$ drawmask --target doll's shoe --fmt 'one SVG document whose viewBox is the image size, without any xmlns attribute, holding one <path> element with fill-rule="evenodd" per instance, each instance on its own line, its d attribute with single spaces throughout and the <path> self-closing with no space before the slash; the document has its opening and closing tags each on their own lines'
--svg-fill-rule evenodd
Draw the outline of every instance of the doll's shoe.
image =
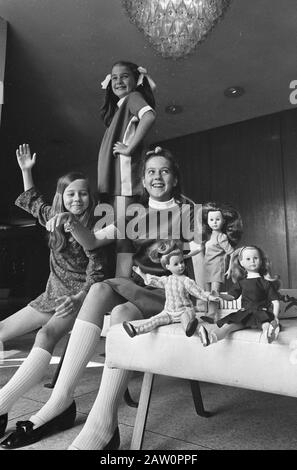
<svg viewBox="0 0 297 470">
<path fill-rule="evenodd" d="M 297 349 L 297 339 L 295 339 L 291 341 L 289 345 L 289 348 L 293 350 L 296 349 Z"/>
<path fill-rule="evenodd" d="M 198 320 L 195 316 L 194 318 L 190 320 L 186 328 L 186 336 L 190 337 L 191 336 L 194 334 L 197 328 L 198 324 Z"/>
<path fill-rule="evenodd" d="M 201 320 L 205 322 L 210 324 L 214 324 L 215 323 L 215 319 L 211 317 L 207 316 L 204 316 L 204 315 L 200 317 Z"/>
<path fill-rule="evenodd" d="M 117 427 L 111 439 L 110 440 L 103 449 L 104 450 L 118 450 L 120 446 L 120 439 L 119 428 Z"/>
<path fill-rule="evenodd" d="M 202 325 L 201 325 L 198 330 L 198 335 L 204 347 L 208 346 L 210 343 L 209 339 L 208 332 L 204 326 Z"/>
<path fill-rule="evenodd" d="M 128 335 L 133 338 L 133 337 L 137 335 L 137 334 L 136 330 L 132 324 L 126 321 L 124 323 L 123 321 L 123 326 Z"/>
<path fill-rule="evenodd" d="M 278 322 L 272 321 L 269 325 L 268 329 L 267 330 L 267 335 L 268 343 L 272 343 L 275 339 L 276 340 L 280 331 L 280 327 Z"/>
<path fill-rule="evenodd" d="M 76 415 L 76 406 L 74 400 L 71 405 L 66 410 L 43 425 L 35 429 L 33 428 L 34 424 L 30 421 L 20 421 L 16 423 L 16 430 L 12 433 L 0 444 L 2 448 L 11 449 L 23 447 L 34 443 L 49 435 L 72 427 L 74 423 Z"/>
<path fill-rule="evenodd" d="M 6 428 L 8 420 L 8 414 L 6 413 L 7 414 L 0 415 L 0 437 L 2 437 L 5 433 Z"/>
</svg>

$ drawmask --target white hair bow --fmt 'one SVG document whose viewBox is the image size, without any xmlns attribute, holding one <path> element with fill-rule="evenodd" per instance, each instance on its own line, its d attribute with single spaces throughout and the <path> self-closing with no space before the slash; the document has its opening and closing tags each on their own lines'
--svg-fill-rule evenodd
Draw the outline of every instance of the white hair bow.
<svg viewBox="0 0 297 470">
<path fill-rule="evenodd" d="M 145 75 L 147 79 L 152 90 L 153 92 L 156 88 L 156 84 L 148 74 L 147 69 L 141 66 L 140 65 L 137 69 L 140 74 L 140 75 L 137 82 L 137 86 L 141 85 L 143 82 L 144 77 Z"/>
<path fill-rule="evenodd" d="M 111 79 L 111 74 L 107 74 L 105 78 L 101 83 L 101 85 L 102 89 L 106 89 Z"/>
</svg>

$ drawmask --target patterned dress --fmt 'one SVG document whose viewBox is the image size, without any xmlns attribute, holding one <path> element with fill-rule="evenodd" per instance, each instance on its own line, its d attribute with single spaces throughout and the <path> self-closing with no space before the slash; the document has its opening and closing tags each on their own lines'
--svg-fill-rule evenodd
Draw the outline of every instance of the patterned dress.
<svg viewBox="0 0 297 470">
<path fill-rule="evenodd" d="M 279 296 L 273 285 L 273 283 L 259 276 L 254 278 L 246 278 L 238 281 L 228 293 L 236 299 L 242 294 L 242 307 L 241 309 L 226 316 L 217 322 L 217 324 L 220 328 L 223 324 L 240 323 L 247 327 L 258 328 L 265 322 L 271 322 L 274 318 L 271 308 L 273 300 L 279 300 Z"/>
<path fill-rule="evenodd" d="M 50 272 L 45 291 L 34 300 L 29 303 L 30 306 L 40 312 L 54 314 L 56 306 L 55 300 L 59 297 L 65 295 L 73 295 L 83 291 L 87 292 L 92 284 L 104 280 L 104 268 L 105 260 L 101 249 L 86 251 L 74 240 L 70 233 L 66 233 L 67 241 L 66 247 L 62 251 L 50 250 Z M 16 205 L 30 213 L 39 220 L 40 224 L 44 226 L 51 217 L 51 206 L 45 203 L 43 197 L 35 187 L 33 187 L 19 196 L 15 202 Z"/>
<path fill-rule="evenodd" d="M 112 120 L 103 137 L 99 152 L 98 161 L 98 190 L 99 194 L 104 194 L 108 193 L 109 196 L 133 196 L 142 194 L 142 188 L 139 165 L 141 160 L 142 144 L 137 147 L 131 156 L 119 155 L 115 157 L 113 154 L 113 145 L 118 141 L 128 145 L 134 137 L 137 126 L 141 118 L 146 111 L 154 111 L 148 104 L 140 93 L 135 91 L 131 93 L 117 103 L 119 107 L 114 115 Z"/>
</svg>

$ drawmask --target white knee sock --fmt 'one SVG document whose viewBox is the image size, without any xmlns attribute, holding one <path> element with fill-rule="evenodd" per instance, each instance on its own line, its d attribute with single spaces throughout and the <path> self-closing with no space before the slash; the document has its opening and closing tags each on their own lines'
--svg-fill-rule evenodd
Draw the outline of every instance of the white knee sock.
<svg viewBox="0 0 297 470">
<path fill-rule="evenodd" d="M 33 347 L 28 356 L 9 381 L 0 391 L 0 415 L 8 412 L 15 402 L 18 399 L 40 381 L 44 375 L 51 358 L 51 354 L 47 351 L 38 347 Z"/>
<path fill-rule="evenodd" d="M 83 320 L 77 319 L 73 327 L 71 335 L 61 369 L 55 386 L 51 396 L 47 403 L 41 409 L 37 414 L 33 415 L 30 419 L 34 424 L 36 428 L 47 422 L 67 409 L 73 401 L 73 394 L 76 386 L 87 364 L 94 353 L 97 344 L 100 338 L 101 330 L 97 325 Z"/>
<path fill-rule="evenodd" d="M 72 444 L 68 449 L 71 450 L 92 450 L 103 449 L 112 437 L 118 423 L 117 415 L 120 402 L 127 387 L 131 372 L 120 369 L 111 369 L 105 366 L 103 372 L 99 392 L 83 428 Z"/>
</svg>

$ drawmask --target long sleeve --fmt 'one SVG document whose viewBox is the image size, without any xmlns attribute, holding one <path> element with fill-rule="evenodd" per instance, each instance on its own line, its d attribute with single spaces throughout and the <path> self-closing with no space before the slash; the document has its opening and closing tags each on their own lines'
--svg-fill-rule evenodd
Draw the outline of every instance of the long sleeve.
<svg viewBox="0 0 297 470">
<path fill-rule="evenodd" d="M 89 260 L 88 265 L 86 269 L 86 279 L 85 283 L 82 288 L 83 291 L 88 291 L 92 284 L 103 281 L 105 277 L 104 270 L 104 265 L 102 257 L 102 249 L 97 249 L 93 250 L 85 250 L 85 253 Z"/>
<path fill-rule="evenodd" d="M 15 202 L 17 206 L 31 214 L 33 217 L 37 218 L 41 225 L 45 226 L 47 221 L 51 218 L 51 206 L 44 201 L 43 197 L 36 187 L 33 187 L 19 195 Z"/>
<path fill-rule="evenodd" d="M 142 276 L 144 281 L 146 285 L 153 286 L 151 287 L 165 288 L 167 278 L 166 276 L 162 276 L 160 277 L 148 274 L 143 274 Z"/>
<path fill-rule="evenodd" d="M 201 288 L 197 285 L 195 281 L 187 277 L 185 279 L 185 287 L 190 294 L 199 299 L 206 300 L 208 300 L 208 294 Z"/>
</svg>

